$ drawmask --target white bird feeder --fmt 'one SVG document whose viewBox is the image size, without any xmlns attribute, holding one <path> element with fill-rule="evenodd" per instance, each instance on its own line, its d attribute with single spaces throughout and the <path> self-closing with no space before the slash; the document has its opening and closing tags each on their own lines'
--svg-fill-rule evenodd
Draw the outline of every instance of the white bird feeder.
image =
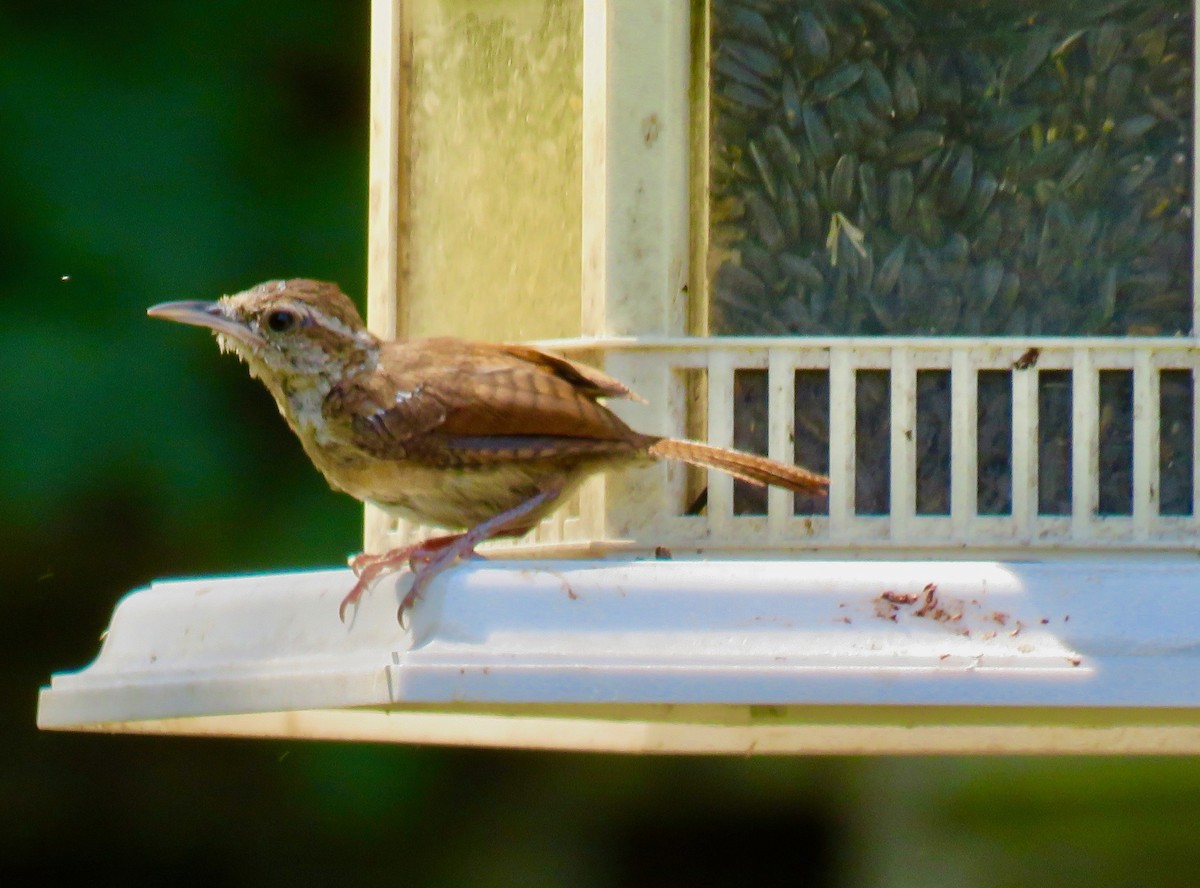
<svg viewBox="0 0 1200 888">
<path fill-rule="evenodd" d="M 39 700 L 39 726 L 56 729 L 357 739 L 639 752 L 1200 753 L 1200 304 L 1194 295 L 1194 16 L 1183 2 L 1141 12 L 1084 9 L 1070 23 L 1040 16 L 1034 3 L 1011 23 L 937 19 L 917 2 L 550 0 L 373 0 L 369 324 L 378 335 L 537 340 L 624 380 L 648 402 L 612 405 L 637 429 L 752 449 L 829 472 L 827 504 L 773 490 L 759 499 L 727 477 L 665 464 L 596 478 L 524 541 L 491 544 L 489 561 L 465 563 L 434 580 L 406 630 L 395 622 L 408 575 L 387 576 L 344 626 L 336 612 L 353 579 L 347 570 L 155 583 L 120 602 L 98 659 L 84 670 L 56 675 Z M 365 547 L 378 552 L 419 532 L 367 508 Z"/>
</svg>

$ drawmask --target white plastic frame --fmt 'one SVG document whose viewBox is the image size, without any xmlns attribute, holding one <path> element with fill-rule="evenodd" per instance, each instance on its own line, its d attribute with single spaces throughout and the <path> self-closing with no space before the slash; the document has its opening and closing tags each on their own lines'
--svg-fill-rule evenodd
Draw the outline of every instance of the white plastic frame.
<svg viewBox="0 0 1200 888">
<path fill-rule="evenodd" d="M 343 571 L 162 583 L 128 596 L 118 608 L 100 656 L 86 671 L 56 676 L 39 701 L 39 726 L 58 729 L 309 737 L 621 751 L 887 753 L 948 752 L 1200 753 L 1200 685 L 1194 680 L 1200 647 L 1200 612 L 1193 606 L 1200 565 L 1143 565 L 1139 574 L 1153 597 L 1131 591 L 1126 565 L 969 562 L 537 562 L 463 565 L 434 581 L 407 634 L 394 619 L 408 580 L 391 577 L 365 599 L 347 627 L 337 621 L 337 605 L 352 577 Z"/>
</svg>

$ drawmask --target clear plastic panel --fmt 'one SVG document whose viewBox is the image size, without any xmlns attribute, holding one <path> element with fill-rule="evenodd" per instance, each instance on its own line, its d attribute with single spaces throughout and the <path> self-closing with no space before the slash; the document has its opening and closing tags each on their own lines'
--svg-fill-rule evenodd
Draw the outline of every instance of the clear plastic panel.
<svg viewBox="0 0 1200 888">
<path fill-rule="evenodd" d="M 1192 11 L 1187 2 L 1008 1 L 982 4 L 921 0 L 713 0 L 711 178 L 711 331 L 719 334 L 1088 335 L 1176 335 L 1192 328 Z"/>
</svg>

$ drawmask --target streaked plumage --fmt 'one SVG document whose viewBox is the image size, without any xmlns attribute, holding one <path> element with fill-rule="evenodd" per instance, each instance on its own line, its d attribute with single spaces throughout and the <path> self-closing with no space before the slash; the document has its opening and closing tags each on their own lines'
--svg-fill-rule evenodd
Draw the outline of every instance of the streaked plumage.
<svg viewBox="0 0 1200 888">
<path fill-rule="evenodd" d="M 717 468 L 758 484 L 777 484 L 804 493 L 825 492 L 827 478 L 764 458 L 636 432 L 598 401 L 602 397 L 632 397 L 624 384 L 596 370 L 527 346 L 481 343 L 448 338 L 384 342 L 367 331 L 352 303 L 335 285 L 307 280 L 271 281 L 214 303 L 169 303 L 151 308 L 150 315 L 215 329 L 223 348 L 236 352 L 267 387 L 310 458 L 333 487 L 410 520 L 449 529 L 470 529 L 493 521 L 491 536 L 520 535 L 533 526 L 592 473 L 665 456 Z M 422 583 L 452 560 L 448 554 L 443 565 L 435 559 L 420 571 Z M 348 600 L 357 598 L 368 579 L 365 572 Z M 407 549 L 399 560 L 418 557 Z"/>
</svg>

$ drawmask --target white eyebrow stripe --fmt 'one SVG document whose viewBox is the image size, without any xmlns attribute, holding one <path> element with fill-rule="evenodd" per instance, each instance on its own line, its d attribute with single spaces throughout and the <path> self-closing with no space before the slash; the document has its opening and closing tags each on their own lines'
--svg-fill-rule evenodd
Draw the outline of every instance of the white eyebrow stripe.
<svg viewBox="0 0 1200 888">
<path fill-rule="evenodd" d="M 319 324 L 364 347 L 370 347 L 373 343 L 373 338 L 366 329 L 356 331 L 337 318 L 318 311 L 311 311 Z"/>
</svg>

